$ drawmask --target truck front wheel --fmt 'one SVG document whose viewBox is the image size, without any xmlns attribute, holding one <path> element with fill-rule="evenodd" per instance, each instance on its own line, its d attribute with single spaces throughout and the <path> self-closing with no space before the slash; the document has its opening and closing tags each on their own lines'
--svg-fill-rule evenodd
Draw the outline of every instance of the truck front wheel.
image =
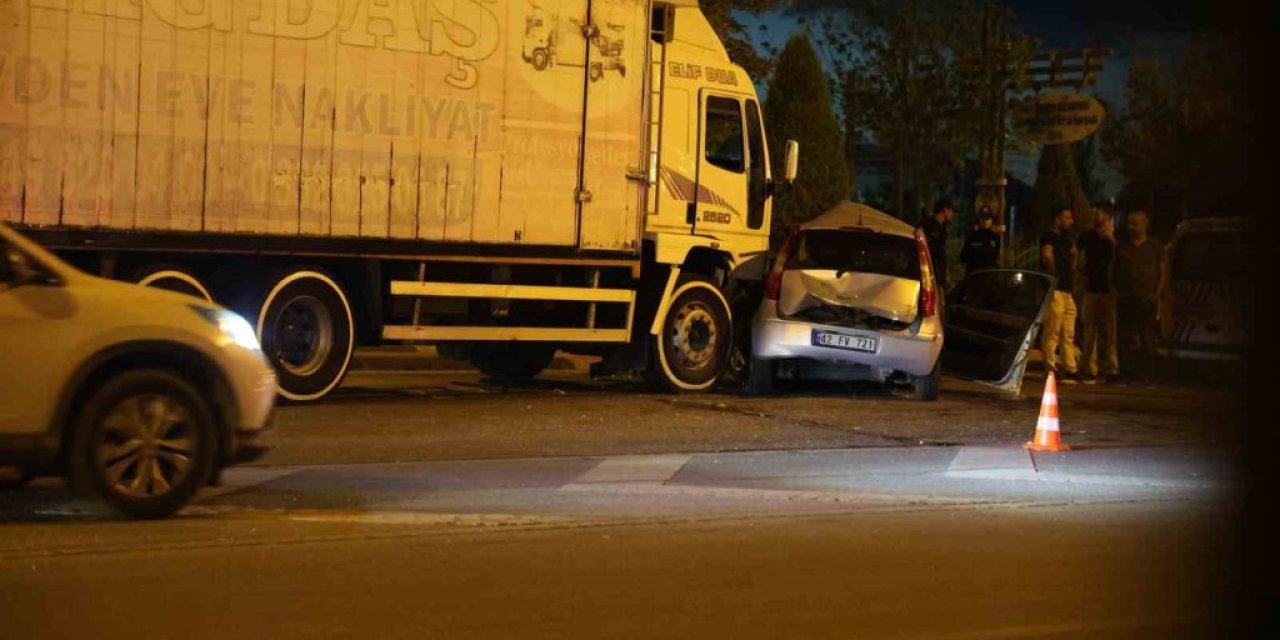
<svg viewBox="0 0 1280 640">
<path fill-rule="evenodd" d="M 654 382 L 660 387 L 670 391 L 705 391 L 714 385 L 727 364 L 732 342 L 732 326 L 729 305 L 717 286 L 708 280 L 697 277 L 684 277 L 678 284 L 661 323 L 659 333 L 653 343 L 653 355 L 650 370 Z"/>
<path fill-rule="evenodd" d="M 347 372 L 354 346 L 354 325 L 350 305 L 341 287 L 329 276 L 318 270 L 298 269 L 278 279 L 265 298 L 258 317 L 257 332 L 264 352 L 276 371 L 279 395 L 287 399 L 297 401 L 312 401 L 324 397 L 339 384 Z"/>
</svg>

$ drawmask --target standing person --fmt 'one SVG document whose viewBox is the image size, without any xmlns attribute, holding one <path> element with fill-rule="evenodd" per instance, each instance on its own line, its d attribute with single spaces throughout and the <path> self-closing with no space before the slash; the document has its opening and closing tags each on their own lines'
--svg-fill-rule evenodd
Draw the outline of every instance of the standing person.
<svg viewBox="0 0 1280 640">
<path fill-rule="evenodd" d="M 1164 286 L 1164 266 L 1165 252 L 1162 244 L 1148 235 L 1150 222 L 1147 212 L 1139 210 L 1129 214 L 1127 222 L 1127 238 L 1117 246 L 1115 277 L 1120 344 L 1123 351 L 1121 360 L 1126 376 L 1149 384 L 1156 365 L 1155 349 L 1158 295 Z"/>
<path fill-rule="evenodd" d="M 966 274 L 981 270 L 998 268 L 1001 245 L 1001 239 L 999 234 L 993 230 L 994 215 L 990 208 L 984 207 L 979 211 L 977 224 L 970 232 L 966 239 L 959 258 L 966 268 Z"/>
<path fill-rule="evenodd" d="M 1112 277 L 1116 243 L 1113 218 L 1106 205 L 1094 205 L 1094 227 L 1081 234 L 1077 242 L 1079 253 L 1083 258 L 1084 293 L 1083 328 L 1084 383 L 1107 382 L 1119 373 L 1119 363 L 1117 349 L 1117 303 Z"/>
<path fill-rule="evenodd" d="M 955 214 L 954 209 L 950 201 L 946 199 L 940 199 L 933 205 L 933 215 L 925 218 L 920 225 L 927 242 L 935 279 L 943 296 L 948 289 L 947 264 L 947 225 Z"/>
<path fill-rule="evenodd" d="M 1073 212 L 1068 207 L 1062 206 L 1056 209 L 1051 220 L 1051 229 L 1040 241 L 1041 270 L 1055 276 L 1057 281 L 1048 313 L 1042 328 L 1041 345 L 1046 369 L 1054 371 L 1060 382 L 1071 384 L 1077 383 L 1077 350 L 1074 343 L 1077 308 L 1073 297 L 1074 277 L 1077 264 L 1077 249 L 1068 234 L 1074 222 Z M 1062 352 L 1060 369 L 1058 353 L 1060 347 Z"/>
</svg>

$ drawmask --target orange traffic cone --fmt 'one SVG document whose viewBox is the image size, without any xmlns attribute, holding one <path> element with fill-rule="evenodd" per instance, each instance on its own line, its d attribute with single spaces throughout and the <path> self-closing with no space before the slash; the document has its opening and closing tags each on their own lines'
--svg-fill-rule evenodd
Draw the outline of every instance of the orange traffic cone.
<svg viewBox="0 0 1280 640">
<path fill-rule="evenodd" d="M 1061 442 L 1059 424 L 1059 410 L 1056 377 L 1052 369 L 1047 376 L 1043 398 L 1035 434 L 1033 441 L 1025 444 L 1024 449 L 1036 451 L 1069 451 L 1070 447 Z"/>
</svg>

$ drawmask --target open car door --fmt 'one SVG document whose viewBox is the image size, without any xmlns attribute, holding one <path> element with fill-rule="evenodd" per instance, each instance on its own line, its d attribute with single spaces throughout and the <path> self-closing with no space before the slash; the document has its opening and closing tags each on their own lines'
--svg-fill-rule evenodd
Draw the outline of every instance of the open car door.
<svg viewBox="0 0 1280 640">
<path fill-rule="evenodd" d="M 944 344 L 941 357 L 943 370 L 953 375 L 991 386 L 1016 397 L 1019 393 L 1030 348 L 1036 338 L 1050 303 L 1056 282 L 1054 276 L 1036 272 L 1016 270 L 991 270 L 972 273 L 953 287 L 947 295 L 944 310 Z"/>
</svg>

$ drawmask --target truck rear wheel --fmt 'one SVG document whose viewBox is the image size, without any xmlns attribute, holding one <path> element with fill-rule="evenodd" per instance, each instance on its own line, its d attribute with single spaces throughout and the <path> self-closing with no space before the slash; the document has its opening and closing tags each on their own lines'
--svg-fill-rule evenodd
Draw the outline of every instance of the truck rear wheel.
<svg viewBox="0 0 1280 640">
<path fill-rule="evenodd" d="M 197 297 L 213 303 L 213 298 L 206 286 L 189 270 L 180 266 L 168 264 L 158 264 L 145 267 L 135 272 L 130 279 L 139 285 L 163 289 Z"/>
<path fill-rule="evenodd" d="M 556 350 L 554 345 L 542 343 L 482 343 L 469 348 L 469 358 L 474 367 L 487 376 L 496 380 L 519 381 L 535 377 L 551 364 Z"/>
<path fill-rule="evenodd" d="M 331 277 L 318 270 L 298 269 L 276 280 L 262 304 L 257 323 L 257 333 L 264 352 L 276 370 L 279 395 L 287 399 L 297 401 L 312 401 L 324 397 L 340 383 L 348 370 L 354 346 L 355 329 L 350 305 L 341 287 Z"/>
<path fill-rule="evenodd" d="M 732 325 L 729 305 L 717 286 L 708 280 L 698 277 L 683 277 L 672 294 L 671 302 L 662 320 L 659 333 L 652 343 L 653 353 L 650 369 L 652 381 L 661 388 L 672 391 L 704 391 L 714 386 L 728 361 L 732 340 Z"/>
</svg>

